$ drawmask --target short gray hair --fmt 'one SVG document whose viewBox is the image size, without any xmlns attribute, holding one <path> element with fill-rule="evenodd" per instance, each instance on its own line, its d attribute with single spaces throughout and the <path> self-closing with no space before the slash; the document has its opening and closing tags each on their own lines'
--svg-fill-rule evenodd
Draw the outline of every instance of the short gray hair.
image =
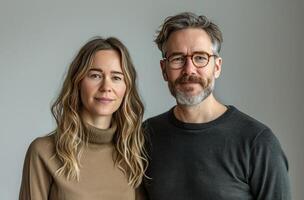
<svg viewBox="0 0 304 200">
<path fill-rule="evenodd" d="M 213 53 L 217 55 L 218 55 L 221 49 L 221 45 L 223 41 L 222 33 L 217 25 L 208 19 L 206 16 L 202 15 L 199 16 L 193 13 L 189 12 L 184 12 L 174 16 L 170 16 L 166 18 L 164 22 L 160 27 L 160 28 L 156 33 L 157 35 L 155 40 L 154 41 L 157 45 L 159 49 L 162 53 L 163 57 L 165 56 L 164 47 L 171 33 L 175 32 L 176 31 L 188 28 L 200 28 L 204 30 L 208 34 L 210 38 L 212 43 Z"/>
</svg>

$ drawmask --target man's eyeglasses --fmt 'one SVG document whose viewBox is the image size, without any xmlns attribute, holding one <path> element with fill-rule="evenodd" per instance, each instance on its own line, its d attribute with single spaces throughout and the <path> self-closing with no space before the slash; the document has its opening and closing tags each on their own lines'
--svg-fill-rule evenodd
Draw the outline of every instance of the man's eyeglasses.
<svg viewBox="0 0 304 200">
<path fill-rule="evenodd" d="M 179 53 L 174 53 L 168 57 L 166 59 L 166 56 L 163 60 L 168 62 L 168 66 L 172 69 L 179 69 L 183 68 L 187 60 L 187 57 L 190 57 L 195 67 L 200 68 L 202 68 L 209 64 L 210 57 L 217 57 L 217 55 L 210 55 L 209 53 L 205 52 L 201 51 L 203 52 L 194 52 L 194 53 L 190 55 L 186 55 Z"/>
</svg>

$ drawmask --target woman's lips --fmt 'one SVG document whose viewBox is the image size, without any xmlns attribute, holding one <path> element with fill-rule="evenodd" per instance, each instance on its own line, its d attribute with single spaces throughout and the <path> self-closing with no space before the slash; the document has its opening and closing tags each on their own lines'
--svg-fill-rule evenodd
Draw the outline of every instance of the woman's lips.
<svg viewBox="0 0 304 200">
<path fill-rule="evenodd" d="M 99 97 L 101 98 L 97 97 L 96 96 L 95 100 L 101 103 L 109 103 L 113 101 L 115 100 L 110 98 L 104 97 Z"/>
</svg>

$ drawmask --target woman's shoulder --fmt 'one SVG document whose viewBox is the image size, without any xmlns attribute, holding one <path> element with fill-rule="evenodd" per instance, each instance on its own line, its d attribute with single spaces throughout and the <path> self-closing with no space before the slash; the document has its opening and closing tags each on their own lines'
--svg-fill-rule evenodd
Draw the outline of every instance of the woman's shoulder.
<svg viewBox="0 0 304 200">
<path fill-rule="evenodd" d="M 55 145 L 55 140 L 54 133 L 51 133 L 45 136 L 39 137 L 38 137 L 32 141 L 28 149 L 28 152 L 32 154 L 39 154 L 37 155 L 46 154 L 50 154 L 54 153 Z"/>
<path fill-rule="evenodd" d="M 40 178 L 49 180 L 49 175 L 54 173 L 58 168 L 59 164 L 59 162 L 55 157 L 55 149 L 54 134 L 50 134 L 45 136 L 34 139 L 29 146 L 25 157 L 23 173 L 25 174 L 25 178 L 30 178 L 34 180 L 39 177 L 39 183 L 41 180 Z"/>
</svg>

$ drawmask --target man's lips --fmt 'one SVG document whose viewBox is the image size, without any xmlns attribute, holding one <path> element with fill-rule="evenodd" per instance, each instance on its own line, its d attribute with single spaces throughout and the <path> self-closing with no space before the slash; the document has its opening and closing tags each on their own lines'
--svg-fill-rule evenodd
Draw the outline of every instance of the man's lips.
<svg viewBox="0 0 304 200">
<path fill-rule="evenodd" d="M 181 85 L 190 84 L 201 84 L 197 82 L 183 82 L 181 83 L 177 83 Z"/>
</svg>

